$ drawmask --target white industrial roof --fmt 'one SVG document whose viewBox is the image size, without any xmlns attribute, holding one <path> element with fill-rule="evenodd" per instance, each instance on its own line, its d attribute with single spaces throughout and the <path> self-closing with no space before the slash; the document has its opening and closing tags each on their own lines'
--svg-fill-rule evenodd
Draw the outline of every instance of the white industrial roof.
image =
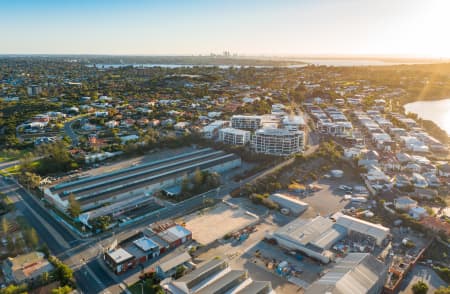
<svg viewBox="0 0 450 294">
<path fill-rule="evenodd" d="M 300 218 L 293 221 L 276 231 L 276 234 L 284 236 L 297 243 L 303 246 L 310 244 L 317 246 L 322 249 L 326 249 L 331 246 L 334 242 L 345 234 L 345 232 L 338 229 L 333 228 L 334 223 L 331 219 L 320 216 L 318 216 L 313 219 L 306 220 Z"/>
<path fill-rule="evenodd" d="M 386 238 L 390 232 L 389 228 L 383 226 L 379 224 L 372 223 L 340 213 L 334 215 L 337 224 L 342 226 L 351 231 L 352 231 L 371 236 L 378 240 L 382 240 Z"/>
<path fill-rule="evenodd" d="M 159 247 L 158 246 L 158 245 L 150 239 L 147 237 L 143 237 L 134 241 L 133 242 L 135 245 L 145 252 L 151 249 Z"/>
<path fill-rule="evenodd" d="M 174 242 L 175 241 L 186 237 L 191 234 L 191 232 L 182 226 L 177 225 L 159 233 L 158 232 L 158 236 L 162 238 L 166 241 L 170 243 Z"/>
<path fill-rule="evenodd" d="M 133 258 L 133 255 L 128 252 L 122 248 L 118 248 L 110 252 L 108 252 L 108 254 L 114 261 L 114 262 L 118 264 L 127 260 Z"/>
</svg>

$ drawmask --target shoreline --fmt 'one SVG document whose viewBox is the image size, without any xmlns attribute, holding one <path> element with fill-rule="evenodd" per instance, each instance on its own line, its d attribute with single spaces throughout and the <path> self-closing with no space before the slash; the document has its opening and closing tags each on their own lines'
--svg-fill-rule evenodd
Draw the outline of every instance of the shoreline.
<svg viewBox="0 0 450 294">
<path fill-rule="evenodd" d="M 446 142 L 440 142 L 444 144 L 449 144 L 450 140 L 450 133 L 449 133 L 445 130 L 438 124 L 432 120 L 423 118 L 417 113 L 413 112 L 407 112 L 405 108 L 405 105 L 417 102 L 435 102 L 445 100 L 450 100 L 450 97 L 444 97 L 442 98 L 435 98 L 428 100 L 417 100 L 406 102 L 402 101 L 398 101 L 400 102 L 400 106 L 399 106 L 402 110 L 404 115 L 407 115 L 407 113 L 410 113 L 417 117 L 420 121 L 425 122 L 426 122 L 426 125 L 423 125 L 422 128 L 427 131 L 430 135 L 441 141 L 442 141 L 444 132 L 447 136 L 446 137 Z M 436 130 L 438 130 L 443 134 L 436 134 Z"/>
</svg>

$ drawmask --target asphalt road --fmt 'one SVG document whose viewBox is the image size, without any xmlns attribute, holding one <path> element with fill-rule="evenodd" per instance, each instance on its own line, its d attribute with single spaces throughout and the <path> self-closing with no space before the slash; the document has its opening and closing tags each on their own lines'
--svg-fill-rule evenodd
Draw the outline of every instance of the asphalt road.
<svg viewBox="0 0 450 294">
<path fill-rule="evenodd" d="M 64 124 L 64 132 L 70 137 L 73 146 L 77 146 L 79 142 L 78 137 L 78 135 L 73 131 L 72 126 L 75 122 L 79 120 L 80 119 L 75 119 L 70 121 L 69 121 Z"/>
</svg>

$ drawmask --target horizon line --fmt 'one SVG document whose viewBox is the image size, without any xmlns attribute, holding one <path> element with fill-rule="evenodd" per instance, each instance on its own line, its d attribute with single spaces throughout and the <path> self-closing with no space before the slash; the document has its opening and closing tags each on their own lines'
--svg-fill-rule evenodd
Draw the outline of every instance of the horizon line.
<svg viewBox="0 0 450 294">
<path fill-rule="evenodd" d="M 114 57 L 224 57 L 232 59 L 233 58 L 280 58 L 284 59 L 288 58 L 301 59 L 328 59 L 332 58 L 339 59 L 381 59 L 414 60 L 428 60 L 443 61 L 445 60 L 450 61 L 450 57 L 438 57 L 426 56 L 391 54 L 292 54 L 249 54 L 229 53 L 233 55 L 227 56 L 221 54 L 224 52 L 214 53 L 215 52 L 200 54 L 175 54 L 171 53 L 163 54 L 132 54 L 110 53 L 0 53 L 0 56 L 15 56 L 19 57 L 34 56 L 80 56 L 80 57 L 87 56 L 92 56 L 99 57 L 97 56 Z"/>
</svg>

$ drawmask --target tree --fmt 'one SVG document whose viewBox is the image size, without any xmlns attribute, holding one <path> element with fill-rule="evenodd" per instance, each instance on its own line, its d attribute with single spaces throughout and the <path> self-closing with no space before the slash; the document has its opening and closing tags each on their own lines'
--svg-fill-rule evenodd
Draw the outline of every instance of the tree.
<svg viewBox="0 0 450 294">
<path fill-rule="evenodd" d="M 435 291 L 435 294 L 450 294 L 450 286 L 446 287 L 445 289 L 445 287 L 441 287 Z"/>
<path fill-rule="evenodd" d="M 7 235 L 6 238 L 8 251 L 11 253 L 15 252 L 16 246 L 15 248 L 15 244 L 11 236 L 9 235 Z"/>
<path fill-rule="evenodd" d="M 25 231 L 24 237 L 28 246 L 28 247 L 33 248 L 33 249 L 37 247 L 39 243 L 39 239 L 37 234 L 34 228 L 30 228 L 32 229 Z"/>
<path fill-rule="evenodd" d="M 15 246 L 15 250 L 19 252 L 22 252 L 24 249 L 26 245 L 24 240 L 22 238 L 18 238 L 17 240 L 16 238 Z"/>
<path fill-rule="evenodd" d="M 21 180 L 28 188 L 33 189 L 39 187 L 41 181 L 41 177 L 38 175 L 34 173 L 30 172 L 26 172 L 21 176 Z"/>
<path fill-rule="evenodd" d="M 54 289 L 53 288 L 51 293 L 54 294 L 66 294 L 71 293 L 73 289 L 70 286 L 66 285 L 67 286 L 59 287 Z"/>
<path fill-rule="evenodd" d="M 20 169 L 22 173 L 29 172 L 33 170 L 33 166 L 34 156 L 32 153 L 29 152 L 25 154 L 24 155 L 19 161 L 19 163 Z"/>
<path fill-rule="evenodd" d="M 68 149 L 67 143 L 63 141 L 59 141 L 51 144 L 44 144 L 40 146 L 39 153 L 42 157 L 39 161 L 37 172 L 42 175 L 43 174 L 58 172 L 65 172 L 69 170 L 77 168 L 76 162 L 72 159 Z"/>
<path fill-rule="evenodd" d="M 55 273 L 57 280 L 59 280 L 62 287 L 63 286 L 68 285 L 72 283 L 73 281 L 73 270 L 65 264 L 55 257 L 50 257 L 49 260 L 54 266 L 56 268 Z"/>
<path fill-rule="evenodd" d="M 198 167 L 195 171 L 193 178 L 193 182 L 195 186 L 195 188 L 197 188 L 202 185 L 203 181 L 203 174 L 202 172 Z"/>
<path fill-rule="evenodd" d="M 68 198 L 69 206 L 68 210 L 71 216 L 75 218 L 79 216 L 81 212 L 81 206 L 79 202 L 80 201 L 77 201 L 74 195 L 74 194 L 71 193 Z"/>
<path fill-rule="evenodd" d="M 49 280 L 50 276 L 48 272 L 44 272 L 41 276 L 41 280 L 43 284 L 47 284 Z"/>
<path fill-rule="evenodd" d="M 0 294 L 13 294 L 26 293 L 27 287 L 27 285 L 26 284 L 16 285 L 12 284 L 7 287 L 3 289 L 0 290 Z"/>
<path fill-rule="evenodd" d="M 176 268 L 175 279 L 177 279 L 183 276 L 186 270 L 186 268 L 182 265 L 181 265 Z"/>
<path fill-rule="evenodd" d="M 208 188 L 208 189 L 213 188 L 220 186 L 221 178 L 219 174 L 215 172 L 211 173 L 207 173 L 206 177 L 205 178 L 205 182 Z"/>
<path fill-rule="evenodd" d="M 92 221 L 94 230 L 95 229 L 98 229 L 102 231 L 105 231 L 110 226 L 111 222 L 111 217 L 106 215 L 104 216 L 102 216 L 98 217 Z"/>
<path fill-rule="evenodd" d="M 425 294 L 427 293 L 429 288 L 427 284 L 422 281 L 419 281 L 412 286 L 412 290 L 414 294 Z"/>
<path fill-rule="evenodd" d="M 10 225 L 7 219 L 5 218 L 7 217 L 3 217 L 1 221 L 1 228 L 3 233 L 6 234 L 7 234 L 9 229 L 9 225 Z"/>
<path fill-rule="evenodd" d="M 189 178 L 186 176 L 184 176 L 182 180 L 181 187 L 181 192 L 184 193 L 188 192 L 189 190 Z"/>
</svg>

